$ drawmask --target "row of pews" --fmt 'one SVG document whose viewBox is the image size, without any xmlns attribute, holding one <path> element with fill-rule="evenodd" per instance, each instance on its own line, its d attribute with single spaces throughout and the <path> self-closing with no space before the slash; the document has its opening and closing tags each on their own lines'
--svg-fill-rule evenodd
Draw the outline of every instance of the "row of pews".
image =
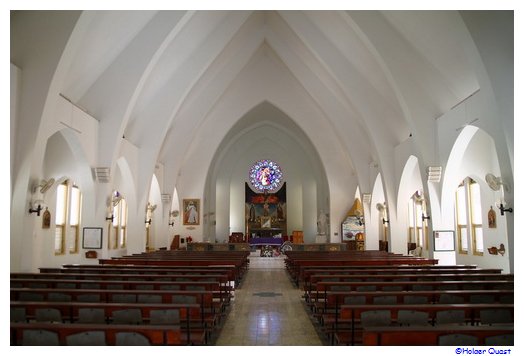
<svg viewBox="0 0 524 356">
<path fill-rule="evenodd" d="M 393 254 L 382 251 L 341 251 L 323 252 L 289 251 L 286 255 L 286 268 L 291 278 L 304 292 L 303 297 L 317 327 L 328 342 L 333 345 L 398 346 L 427 345 L 457 345 L 464 346 L 487 345 L 514 345 L 514 274 L 504 274 L 501 269 L 483 269 L 470 265 L 449 266 L 438 265 L 436 260 Z"/>
<path fill-rule="evenodd" d="M 10 287 L 11 345 L 60 345 L 83 346 L 106 345 L 207 345 L 212 343 L 234 296 L 235 288 L 239 288 L 243 276 L 249 265 L 249 251 L 170 251 L 153 252 L 102 260 L 96 265 L 64 265 L 60 268 L 40 268 L 39 273 L 10 273 Z"/>
</svg>

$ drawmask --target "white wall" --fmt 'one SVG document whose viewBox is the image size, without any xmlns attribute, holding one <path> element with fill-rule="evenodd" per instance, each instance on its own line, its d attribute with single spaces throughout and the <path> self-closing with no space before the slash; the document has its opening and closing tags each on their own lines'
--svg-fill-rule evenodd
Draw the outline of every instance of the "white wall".
<svg viewBox="0 0 524 356">
<path fill-rule="evenodd" d="M 22 78 L 20 69 L 11 63 L 10 66 L 10 132 L 10 176 L 13 177 L 14 172 L 15 152 L 18 122 L 17 121 L 19 101 L 20 99 L 20 90 L 21 82 Z M 15 182 L 11 179 L 11 184 L 10 191 L 12 192 L 14 183 Z"/>
<path fill-rule="evenodd" d="M 385 197 L 382 183 L 382 179 L 380 173 L 376 177 L 373 187 L 372 195 L 372 199 L 370 204 L 369 213 L 365 220 L 366 228 L 365 245 L 367 250 L 378 250 L 379 248 L 380 230 L 384 229 L 383 228 L 383 224 L 379 218 L 380 212 L 376 209 L 377 203 L 381 203 L 385 202 Z"/>
</svg>

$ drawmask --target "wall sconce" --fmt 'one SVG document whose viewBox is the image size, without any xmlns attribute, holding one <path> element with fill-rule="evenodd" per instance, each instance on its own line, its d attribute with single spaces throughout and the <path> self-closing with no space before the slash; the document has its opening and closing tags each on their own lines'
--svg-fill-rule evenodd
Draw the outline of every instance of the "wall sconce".
<svg viewBox="0 0 524 356">
<path fill-rule="evenodd" d="M 424 212 L 422 215 L 422 221 L 426 220 L 430 220 L 430 216 L 428 215 L 424 215 Z"/>
<path fill-rule="evenodd" d="M 500 203 L 498 206 L 498 207 L 500 210 L 501 216 L 504 216 L 504 212 L 508 212 L 513 213 L 513 209 L 511 208 L 505 208 L 503 204 L 504 203 Z"/>
<path fill-rule="evenodd" d="M 33 201 L 33 203 L 30 203 L 29 211 L 30 215 L 32 213 L 36 213 L 38 217 L 39 216 L 41 211 L 44 207 L 45 203 L 43 200 L 40 199 Z"/>
<path fill-rule="evenodd" d="M 179 213 L 179 211 L 178 210 L 174 210 L 169 213 L 169 221 L 168 225 L 172 227 L 173 227 L 175 222 L 175 218 L 178 217 Z"/>
</svg>

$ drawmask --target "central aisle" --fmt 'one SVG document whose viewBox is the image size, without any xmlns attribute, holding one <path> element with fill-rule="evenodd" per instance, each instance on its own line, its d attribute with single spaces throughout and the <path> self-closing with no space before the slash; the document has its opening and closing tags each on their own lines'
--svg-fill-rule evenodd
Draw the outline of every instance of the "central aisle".
<svg viewBox="0 0 524 356">
<path fill-rule="evenodd" d="M 216 342 L 216 346 L 266 346 L 270 345 L 289 346 L 323 345 L 304 307 L 301 290 L 293 286 L 285 270 L 283 257 L 260 257 L 253 252 L 250 258 L 250 266 L 240 289 L 235 290 L 235 297 L 230 307 L 229 313 Z"/>
</svg>

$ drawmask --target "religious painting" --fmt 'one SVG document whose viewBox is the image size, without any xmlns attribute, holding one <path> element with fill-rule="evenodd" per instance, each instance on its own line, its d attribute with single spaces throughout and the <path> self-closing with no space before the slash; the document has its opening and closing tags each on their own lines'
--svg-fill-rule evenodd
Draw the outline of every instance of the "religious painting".
<svg viewBox="0 0 524 356">
<path fill-rule="evenodd" d="M 496 228 L 496 213 L 491 206 L 489 211 L 488 214 L 488 227 L 491 228 Z"/>
<path fill-rule="evenodd" d="M 42 228 L 47 229 L 51 228 L 50 227 L 51 221 L 51 214 L 46 206 L 46 209 L 44 213 L 43 214 L 42 224 Z"/>
<path fill-rule="evenodd" d="M 183 225 L 199 225 L 200 223 L 199 219 L 200 209 L 200 199 L 183 199 Z"/>
<path fill-rule="evenodd" d="M 261 228 L 265 228 L 270 229 L 271 227 L 271 217 L 269 216 L 262 216 L 260 217 L 261 223 Z"/>
</svg>

